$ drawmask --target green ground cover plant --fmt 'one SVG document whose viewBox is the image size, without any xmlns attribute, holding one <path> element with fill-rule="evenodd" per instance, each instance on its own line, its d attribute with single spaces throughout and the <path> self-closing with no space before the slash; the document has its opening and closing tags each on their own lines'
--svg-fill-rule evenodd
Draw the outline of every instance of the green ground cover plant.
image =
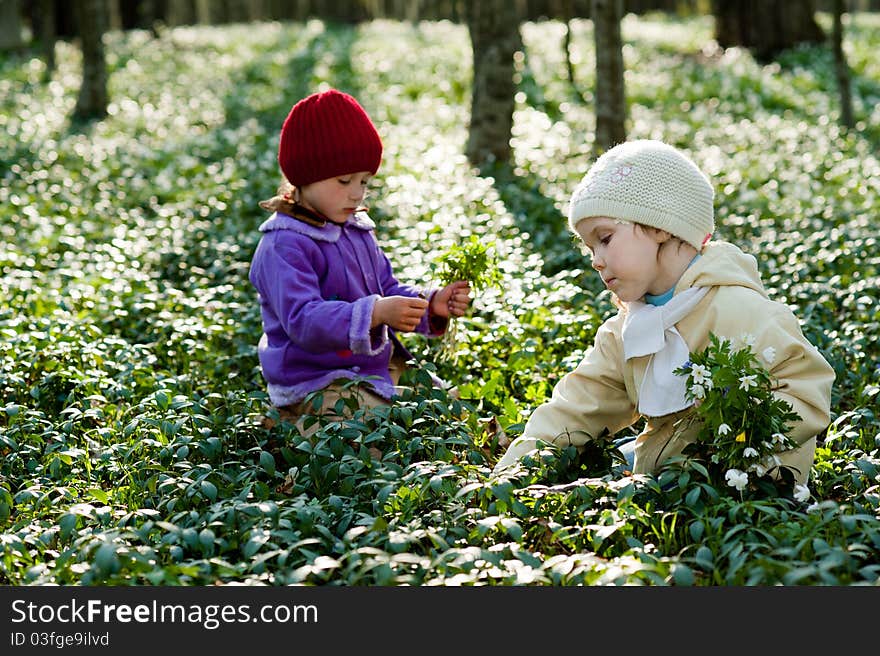
<svg viewBox="0 0 880 656">
<path fill-rule="evenodd" d="M 561 376 L 575 366 L 614 307 L 564 224 L 567 199 L 589 164 L 593 129 L 591 24 L 572 22 L 577 91 L 566 80 L 559 22 L 526 23 L 522 30 L 527 56 L 518 59 L 513 163 L 480 174 L 463 157 L 470 98 L 470 45 L 465 27 L 445 22 L 411 24 L 380 20 L 356 26 L 274 23 L 107 34 L 110 115 L 94 125 L 70 124 L 80 73 L 80 52 L 60 41 L 57 68 L 48 82 L 36 53 L 0 58 L 0 441 L 0 584 L 199 585 L 223 583 L 345 585 L 862 585 L 880 581 L 880 420 L 878 412 L 880 311 L 876 217 L 880 208 L 880 19 L 859 12 L 846 27 L 858 129 L 848 133 L 839 128 L 831 51 L 817 47 L 794 50 L 763 67 L 741 50 L 713 47 L 710 18 L 626 17 L 623 24 L 631 138 L 662 138 L 684 149 L 715 179 L 718 235 L 755 254 L 770 293 L 796 308 L 806 334 L 836 368 L 832 423 L 820 441 L 807 499 L 787 495 L 741 498 L 687 465 L 657 477 L 614 475 L 611 449 L 540 451 L 513 474 L 491 475 L 501 450 L 490 416 L 512 437 Z M 256 357 L 260 315 L 246 274 L 264 214 L 257 204 L 277 189 L 277 133 L 292 103 L 325 83 L 354 93 L 375 118 L 386 148 L 370 206 L 382 241 L 408 282 L 431 279 L 431 263 L 450 246 L 473 237 L 496 246 L 502 285 L 484 290 L 457 324 L 456 359 L 439 359 L 439 340 L 405 336 L 422 367 L 407 373 L 409 391 L 391 408 L 322 425 L 312 440 L 303 440 L 290 424 L 264 421 L 270 411 Z M 430 385 L 429 369 L 458 385 L 460 400 Z"/>
</svg>

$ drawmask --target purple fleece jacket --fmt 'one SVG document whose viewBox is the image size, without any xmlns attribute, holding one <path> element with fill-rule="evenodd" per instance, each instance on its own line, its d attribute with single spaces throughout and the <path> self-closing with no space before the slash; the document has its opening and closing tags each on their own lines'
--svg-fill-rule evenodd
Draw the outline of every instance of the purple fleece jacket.
<svg viewBox="0 0 880 656">
<path fill-rule="evenodd" d="M 383 398 L 392 399 L 395 390 L 388 371 L 390 359 L 395 349 L 407 359 L 412 358 L 387 325 L 370 328 L 374 304 L 379 297 L 397 295 L 417 297 L 423 290 L 399 283 L 393 274 L 390 262 L 379 246 L 373 232 L 375 225 L 365 212 L 356 213 L 343 225 L 330 223 L 319 228 L 277 211 L 259 227 L 263 234 L 252 259 L 249 279 L 258 292 L 264 332 L 258 346 L 259 360 L 271 402 L 278 407 L 295 403 L 339 378 L 376 377 L 366 380 Z M 429 335 L 439 335 L 445 331 L 447 320 L 426 311 L 415 331 Z"/>
</svg>

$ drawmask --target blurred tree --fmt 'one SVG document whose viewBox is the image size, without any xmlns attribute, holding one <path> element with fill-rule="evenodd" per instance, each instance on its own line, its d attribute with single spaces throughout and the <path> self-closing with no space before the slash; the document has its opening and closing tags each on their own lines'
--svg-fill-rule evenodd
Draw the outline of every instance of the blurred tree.
<svg viewBox="0 0 880 656">
<path fill-rule="evenodd" d="M 167 25 L 172 26 L 195 24 L 196 20 L 196 13 L 195 6 L 192 0 L 178 1 L 168 3 L 166 14 L 164 18 Z"/>
<path fill-rule="evenodd" d="M 473 73 L 471 115 L 466 154 L 471 163 L 479 167 L 492 161 L 508 163 L 511 153 L 510 144 L 516 88 L 513 77 L 514 71 L 514 53 L 523 48 L 519 27 L 519 13 L 511 8 L 509 0 L 475 0 L 467 5 L 467 22 L 473 51 Z"/>
<path fill-rule="evenodd" d="M 566 60 L 568 82 L 576 92 L 575 72 L 571 56 L 571 45 L 572 21 L 575 15 L 574 0 L 563 0 L 561 9 L 562 13 L 561 18 L 564 23 L 565 29 L 563 37 L 563 48 Z"/>
<path fill-rule="evenodd" d="M 826 36 L 815 20 L 816 0 L 712 0 L 712 11 L 715 18 L 715 38 L 721 47 L 742 46 L 748 48 L 759 62 L 769 62 L 781 51 L 801 43 L 823 43 Z"/>
<path fill-rule="evenodd" d="M 136 29 L 149 29 L 156 35 L 156 24 L 166 22 L 169 11 L 168 5 L 187 4 L 185 3 L 170 3 L 166 0 L 118 0 L 118 2 L 111 0 L 110 5 L 118 4 L 118 11 L 121 21 L 121 29 L 125 30 Z"/>
<path fill-rule="evenodd" d="M 106 116 L 108 100 L 107 89 L 107 73 L 102 39 L 106 29 L 108 18 L 106 0 L 74 0 L 74 10 L 81 43 L 83 64 L 83 78 L 73 116 L 79 120 L 88 120 Z"/>
<path fill-rule="evenodd" d="M 20 49 L 23 45 L 22 30 L 21 9 L 20 0 L 0 0 L 0 51 L 6 51 Z"/>
<path fill-rule="evenodd" d="M 622 7 L 622 0 L 592 0 L 591 15 L 593 20 L 596 62 L 595 95 L 596 130 L 593 149 L 593 155 L 597 156 L 617 144 L 626 140 L 625 122 L 627 115 L 625 95 L 621 29 Z"/>
<path fill-rule="evenodd" d="M 840 123 L 851 130 L 855 126 L 852 103 L 849 68 L 843 48 L 843 16 L 846 4 L 845 0 L 834 0 L 833 12 L 833 27 L 832 42 L 837 80 L 841 104 Z"/>
<path fill-rule="evenodd" d="M 38 39 L 46 63 L 45 78 L 49 79 L 54 71 L 56 66 L 55 52 L 56 36 L 56 17 L 54 0 L 40 0 L 35 3 L 31 21 L 34 37 Z"/>
</svg>

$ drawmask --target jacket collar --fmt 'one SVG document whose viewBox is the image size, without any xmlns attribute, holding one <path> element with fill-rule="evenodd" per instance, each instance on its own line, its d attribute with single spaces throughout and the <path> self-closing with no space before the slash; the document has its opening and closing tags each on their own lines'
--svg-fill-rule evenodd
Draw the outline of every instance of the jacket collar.
<svg viewBox="0 0 880 656">
<path fill-rule="evenodd" d="M 258 228 L 262 233 L 277 230 L 288 230 L 302 234 L 316 240 L 332 243 L 337 242 L 342 233 L 343 227 L 351 227 L 366 231 L 375 230 L 375 224 L 365 212 L 354 213 L 343 226 L 338 225 L 328 221 L 322 226 L 318 226 L 283 213 L 275 212 Z"/>
</svg>

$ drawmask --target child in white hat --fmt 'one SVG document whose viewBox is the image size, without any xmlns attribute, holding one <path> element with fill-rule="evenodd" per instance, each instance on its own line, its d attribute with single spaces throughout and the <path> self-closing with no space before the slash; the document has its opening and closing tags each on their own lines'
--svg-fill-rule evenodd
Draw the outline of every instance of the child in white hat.
<svg viewBox="0 0 880 656">
<path fill-rule="evenodd" d="M 793 468 L 797 484 L 805 484 L 813 463 L 817 435 L 829 425 L 833 369 L 803 334 L 797 319 L 787 305 L 770 299 L 761 281 L 755 258 L 730 243 L 710 240 L 714 230 L 713 189 L 709 180 L 689 158 L 670 145 L 654 140 L 634 140 L 610 149 L 595 162 L 571 197 L 568 225 L 582 240 L 592 256 L 592 265 L 612 292 L 620 311 L 601 325 L 582 362 L 556 384 L 550 399 L 534 410 L 520 437 L 513 441 L 495 467 L 496 473 L 510 466 L 543 443 L 580 447 L 601 435 L 613 435 L 646 417 L 645 428 L 626 449 L 634 473 L 655 473 L 666 459 L 679 454 L 696 436 L 699 426 L 678 420 L 693 410 L 693 402 L 686 398 L 685 377 L 672 373 L 689 359 L 689 354 L 707 347 L 710 333 L 727 337 L 753 336 L 753 352 L 775 354 L 767 369 L 778 382 L 777 394 L 801 417 L 789 435 L 800 446 L 780 454 L 781 465 Z"/>
</svg>

